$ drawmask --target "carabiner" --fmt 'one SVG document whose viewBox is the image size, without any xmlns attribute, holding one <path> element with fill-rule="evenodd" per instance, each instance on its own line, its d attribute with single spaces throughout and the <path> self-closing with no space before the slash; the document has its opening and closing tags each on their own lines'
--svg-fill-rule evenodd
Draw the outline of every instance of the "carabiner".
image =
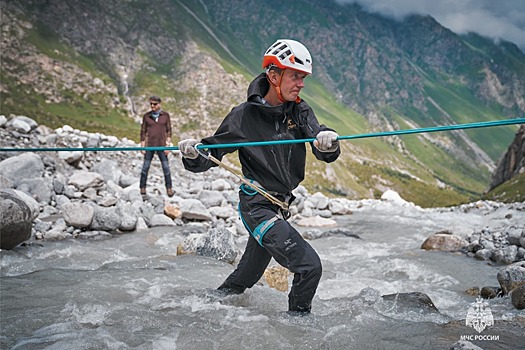
<svg viewBox="0 0 525 350">
<path fill-rule="evenodd" d="M 209 153 L 204 153 L 206 152 L 201 151 L 201 149 L 197 147 L 204 145 L 202 143 L 198 143 L 196 144 L 195 144 L 194 148 L 197 152 L 200 155 L 207 159 L 209 159 Z M 202 149 L 205 149 L 205 147 L 202 147 Z"/>
</svg>

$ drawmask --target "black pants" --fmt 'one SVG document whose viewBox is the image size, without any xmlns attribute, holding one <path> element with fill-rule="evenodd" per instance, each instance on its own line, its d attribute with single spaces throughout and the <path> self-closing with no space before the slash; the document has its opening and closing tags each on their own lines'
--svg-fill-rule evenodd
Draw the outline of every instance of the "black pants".
<svg viewBox="0 0 525 350">
<path fill-rule="evenodd" d="M 314 296 L 322 274 L 322 267 L 320 259 L 317 253 L 287 221 L 277 217 L 278 207 L 259 194 L 248 195 L 240 191 L 240 214 L 245 226 L 251 234 L 246 245 L 245 251 L 237 267 L 218 289 L 228 288 L 241 293 L 247 288 L 251 288 L 262 276 L 272 257 L 281 265 L 294 273 L 293 283 L 289 295 L 289 311 L 309 312 L 311 308 L 311 303 Z M 262 245 L 253 237 L 262 234 Z"/>
</svg>

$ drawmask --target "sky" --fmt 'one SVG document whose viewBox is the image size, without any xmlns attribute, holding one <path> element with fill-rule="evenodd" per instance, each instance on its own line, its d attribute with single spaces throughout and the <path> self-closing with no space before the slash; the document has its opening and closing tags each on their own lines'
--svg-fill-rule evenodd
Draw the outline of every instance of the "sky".
<svg viewBox="0 0 525 350">
<path fill-rule="evenodd" d="M 432 15 L 440 24 L 458 34 L 464 34 L 468 32 L 473 32 L 496 40 L 503 39 L 515 43 L 525 52 L 525 0 L 336 0 L 341 3 L 358 3 L 370 12 L 378 13 L 399 19 L 411 14 Z"/>
</svg>

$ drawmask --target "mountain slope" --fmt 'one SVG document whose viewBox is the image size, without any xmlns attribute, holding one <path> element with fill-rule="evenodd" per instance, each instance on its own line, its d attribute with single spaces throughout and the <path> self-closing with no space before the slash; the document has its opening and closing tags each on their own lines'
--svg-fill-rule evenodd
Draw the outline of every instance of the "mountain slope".
<svg viewBox="0 0 525 350">
<path fill-rule="evenodd" d="M 206 1 L 172 0 L 154 1 L 48 0 L 44 2 L 6 0 L 2 2 L 2 61 L 0 73 L 1 114 L 24 114 L 52 127 L 68 124 L 78 128 L 137 139 L 140 117 L 147 109 L 147 97 L 154 93 L 163 97 L 163 107 L 172 114 L 177 138 L 204 136 L 212 132 L 232 106 L 244 100 L 246 88 L 252 76 L 259 72 L 262 52 L 279 37 L 291 37 L 305 42 L 314 56 L 314 71 L 302 96 L 314 109 L 320 120 L 337 129 L 341 135 L 521 117 L 525 116 L 525 56 L 513 43 L 496 43 L 475 35 L 457 36 L 429 17 L 414 16 L 400 22 L 365 12 L 357 5 L 339 5 L 331 1 L 298 0 L 293 2 L 213 0 Z M 312 188 L 357 197 L 378 197 L 385 189 L 394 188 L 405 198 L 422 205 L 440 205 L 453 204 L 475 198 L 486 189 L 496 162 L 511 141 L 517 127 L 505 127 L 341 142 L 344 150 L 341 160 L 328 166 L 310 161 L 307 185 Z"/>
</svg>

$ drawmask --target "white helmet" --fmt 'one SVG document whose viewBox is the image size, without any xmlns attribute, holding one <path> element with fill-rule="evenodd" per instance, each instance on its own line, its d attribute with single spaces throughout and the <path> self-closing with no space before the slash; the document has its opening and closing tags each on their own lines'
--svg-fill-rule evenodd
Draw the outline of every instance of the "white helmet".
<svg viewBox="0 0 525 350">
<path fill-rule="evenodd" d="M 312 74 L 312 59 L 308 50 L 304 45 L 297 41 L 288 39 L 280 39 L 268 48 L 263 57 L 262 68 L 265 69 L 272 65 L 274 65 L 282 69 L 290 68 L 307 74 Z"/>
</svg>

